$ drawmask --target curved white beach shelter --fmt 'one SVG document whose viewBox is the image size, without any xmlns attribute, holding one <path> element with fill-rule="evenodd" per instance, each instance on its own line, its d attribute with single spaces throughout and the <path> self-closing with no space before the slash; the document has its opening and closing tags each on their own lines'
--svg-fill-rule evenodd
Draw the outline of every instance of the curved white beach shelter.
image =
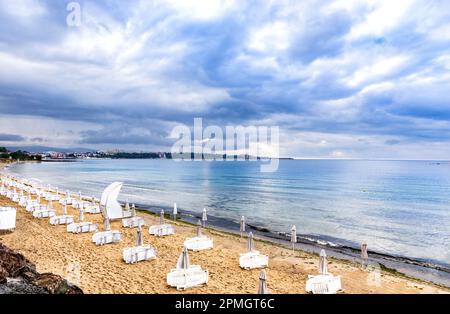
<svg viewBox="0 0 450 314">
<path fill-rule="evenodd" d="M 117 199 L 123 184 L 122 182 L 114 182 L 107 187 L 103 192 L 100 201 L 100 209 L 104 211 L 106 216 L 111 220 L 123 218 L 123 211 L 121 206 Z"/>
<path fill-rule="evenodd" d="M 119 242 L 121 239 L 121 235 L 119 231 L 117 230 L 110 230 L 110 222 L 108 217 L 104 217 L 104 231 L 95 233 L 92 237 L 92 242 L 93 242 L 97 245 L 102 245 Z"/>
<path fill-rule="evenodd" d="M 188 250 L 185 246 L 178 260 L 176 269 L 172 269 L 167 275 L 167 284 L 170 286 L 175 287 L 179 290 L 181 289 L 185 289 L 209 283 L 208 282 L 209 274 L 207 270 L 203 270 L 199 265 L 190 265 Z"/>
<path fill-rule="evenodd" d="M 248 236 L 247 247 L 247 253 L 240 254 L 240 267 L 246 269 L 263 268 L 268 266 L 268 256 L 262 254 L 254 248 L 254 246 L 253 235 L 251 231 Z"/>
<path fill-rule="evenodd" d="M 14 230 L 16 227 L 16 209 L 11 207 L 0 207 L 0 230 L 4 231 L 7 230 Z"/>
<path fill-rule="evenodd" d="M 150 226 L 149 231 L 150 235 L 161 236 L 166 236 L 171 235 L 175 233 L 173 226 L 169 224 L 165 224 L 164 219 L 164 210 L 161 210 L 160 217 L 160 224 L 158 225 Z"/>
<path fill-rule="evenodd" d="M 205 250 L 214 248 L 213 247 L 213 240 L 204 235 L 202 235 L 202 224 L 200 220 L 198 220 L 197 227 L 197 236 L 192 238 L 188 238 L 184 241 L 184 245 L 188 250 L 197 251 Z"/>
<path fill-rule="evenodd" d="M 326 252 L 322 249 L 320 253 L 319 260 L 319 275 L 315 276 L 309 275 L 306 284 L 306 291 L 315 294 L 335 294 L 342 289 L 341 280 L 341 276 L 335 276 L 329 273 L 328 272 L 327 265 Z"/>
<path fill-rule="evenodd" d="M 143 238 L 142 229 L 141 225 L 138 225 L 136 246 L 132 247 L 124 248 L 123 253 L 123 260 L 127 263 L 136 263 L 142 261 L 150 260 L 156 258 L 156 249 L 150 245 L 143 245 Z"/>
</svg>

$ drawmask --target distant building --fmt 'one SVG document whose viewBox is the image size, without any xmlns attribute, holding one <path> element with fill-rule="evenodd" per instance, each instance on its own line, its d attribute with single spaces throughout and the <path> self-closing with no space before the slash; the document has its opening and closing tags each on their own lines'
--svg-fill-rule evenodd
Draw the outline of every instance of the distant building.
<svg viewBox="0 0 450 314">
<path fill-rule="evenodd" d="M 53 159 L 64 159 L 66 158 L 66 154 L 61 152 L 51 152 L 50 154 L 49 152 L 49 157 Z"/>
</svg>

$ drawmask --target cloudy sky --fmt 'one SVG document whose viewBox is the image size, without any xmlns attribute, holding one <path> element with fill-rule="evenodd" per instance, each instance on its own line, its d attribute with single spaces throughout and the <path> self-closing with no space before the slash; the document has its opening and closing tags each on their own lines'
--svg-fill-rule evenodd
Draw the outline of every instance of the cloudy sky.
<svg viewBox="0 0 450 314">
<path fill-rule="evenodd" d="M 275 0 L 247 1 L 192 0 L 138 1 L 104 0 L 81 1 L 81 27 L 69 27 L 66 22 L 68 0 L 1 0 L 0 8 L 0 146 L 45 146 L 135 150 L 169 150 L 174 140 L 170 137 L 173 127 L 182 123 L 192 126 L 194 117 L 202 117 L 204 125 L 280 126 L 280 153 L 284 156 L 330 158 L 389 158 L 450 159 L 450 2 L 446 0 L 422 1 L 302 1 Z"/>
</svg>

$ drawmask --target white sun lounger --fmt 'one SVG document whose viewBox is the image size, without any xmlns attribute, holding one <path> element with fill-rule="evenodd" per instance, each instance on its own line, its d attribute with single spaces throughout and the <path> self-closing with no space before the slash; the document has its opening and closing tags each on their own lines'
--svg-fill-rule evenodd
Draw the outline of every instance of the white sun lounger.
<svg viewBox="0 0 450 314">
<path fill-rule="evenodd" d="M 15 229 L 16 225 L 16 209 L 11 207 L 0 207 L 0 230 L 11 230 Z"/>
<path fill-rule="evenodd" d="M 101 211 L 99 205 L 90 205 L 86 207 L 85 206 L 84 212 L 85 210 L 85 213 L 93 214 L 97 214 L 101 213 Z"/>
<path fill-rule="evenodd" d="M 308 279 L 306 283 L 306 291 L 315 294 L 335 294 L 342 289 L 341 280 L 341 276 L 334 276 L 330 274 L 323 275 L 309 276 L 308 275 Z"/>
<path fill-rule="evenodd" d="M 72 207 L 75 209 L 84 209 L 92 205 L 90 204 L 92 203 L 85 201 L 81 201 L 73 200 L 72 203 Z"/>
<path fill-rule="evenodd" d="M 123 227 L 128 228 L 134 228 L 138 227 L 139 223 L 142 226 L 146 225 L 145 224 L 145 222 L 143 218 L 141 217 L 136 217 L 138 216 L 134 217 L 122 219 L 122 223 Z"/>
<path fill-rule="evenodd" d="M 68 225 L 74 223 L 74 217 L 69 215 L 63 215 L 61 216 L 57 216 L 51 217 L 49 221 L 51 225 Z"/>
<path fill-rule="evenodd" d="M 73 199 L 69 198 L 63 198 L 59 200 L 59 203 L 62 205 L 71 205 L 73 201 Z"/>
<path fill-rule="evenodd" d="M 92 237 L 92 242 L 93 242 L 97 245 L 102 245 L 119 242 L 121 239 L 121 235 L 119 231 L 115 230 L 110 230 L 112 231 L 104 231 L 95 233 Z"/>
<path fill-rule="evenodd" d="M 184 245 L 188 250 L 197 251 L 205 250 L 214 248 L 213 247 L 213 240 L 209 238 L 206 236 L 201 236 L 199 237 L 187 238 L 184 243 Z"/>
<path fill-rule="evenodd" d="M 142 246 L 141 246 L 126 248 L 123 251 L 123 260 L 127 263 L 136 263 L 142 261 L 150 260 L 156 258 L 156 249 L 153 247 L 149 245 L 144 245 Z"/>
<path fill-rule="evenodd" d="M 80 233 L 84 233 L 93 232 L 97 231 L 97 225 L 91 222 L 80 222 L 78 223 L 74 223 L 67 225 L 67 232 L 79 234 Z"/>
<path fill-rule="evenodd" d="M 49 209 L 45 208 L 47 209 L 42 209 L 33 211 L 33 217 L 38 218 L 49 218 L 55 216 L 55 211 L 53 209 Z"/>
<path fill-rule="evenodd" d="M 45 198 L 45 200 L 50 201 L 50 200 L 53 201 L 58 201 L 62 198 L 61 197 L 60 195 L 52 194 L 48 194 Z"/>
<path fill-rule="evenodd" d="M 18 202 L 19 206 L 23 207 L 26 206 L 26 205 L 28 201 L 28 197 L 26 196 L 22 196 L 20 197 Z"/>
<path fill-rule="evenodd" d="M 174 230 L 173 226 L 169 224 L 164 224 L 162 225 L 156 225 L 152 226 L 149 228 L 149 232 L 151 235 L 160 236 L 166 236 L 171 235 L 175 233 Z"/>
<path fill-rule="evenodd" d="M 41 205 L 37 203 L 30 205 L 26 207 L 26 211 L 31 212 L 33 212 L 37 210 L 43 210 L 47 209 L 47 206 L 45 205 Z"/>
<path fill-rule="evenodd" d="M 193 265 L 186 269 L 172 269 L 167 275 L 167 283 L 169 286 L 176 287 L 178 290 L 185 289 L 205 284 L 207 284 L 209 275 L 208 270 L 204 270 L 198 265 Z"/>
<path fill-rule="evenodd" d="M 258 251 L 251 251 L 253 252 L 249 252 L 241 254 L 240 255 L 240 267 L 246 269 L 263 268 L 268 266 L 268 256 L 262 254 Z"/>
</svg>

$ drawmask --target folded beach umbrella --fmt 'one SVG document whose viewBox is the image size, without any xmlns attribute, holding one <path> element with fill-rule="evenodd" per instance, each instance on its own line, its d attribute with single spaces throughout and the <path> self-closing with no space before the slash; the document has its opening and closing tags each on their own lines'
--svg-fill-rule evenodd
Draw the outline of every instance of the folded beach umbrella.
<svg viewBox="0 0 450 314">
<path fill-rule="evenodd" d="M 164 224 L 164 210 L 161 210 L 160 215 L 160 223 L 161 225 Z"/>
<path fill-rule="evenodd" d="M 70 198 L 70 193 L 67 189 L 66 194 L 67 198 Z"/>
<path fill-rule="evenodd" d="M 206 224 L 207 218 L 207 213 L 206 208 L 203 209 L 202 218 L 203 225 L 205 228 Z"/>
<path fill-rule="evenodd" d="M 260 274 L 259 275 L 259 279 L 258 294 L 268 294 L 268 291 L 266 278 L 266 274 L 265 270 L 261 270 Z"/>
<path fill-rule="evenodd" d="M 125 208 L 126 209 L 124 210 L 129 212 L 130 211 L 130 207 L 129 202 L 126 202 Z"/>
<path fill-rule="evenodd" d="M 38 194 L 37 201 L 40 205 L 41 199 L 41 198 L 40 194 Z"/>
<path fill-rule="evenodd" d="M 253 252 L 254 250 L 254 246 L 253 233 L 251 232 L 250 231 L 248 235 L 247 246 L 247 251 L 249 252 Z"/>
<path fill-rule="evenodd" d="M 143 245 L 143 241 L 142 228 L 140 221 L 138 224 L 137 233 L 137 240 L 136 244 L 137 246 L 141 246 Z"/>
<path fill-rule="evenodd" d="M 291 238 L 292 248 L 294 251 L 295 247 L 295 243 L 297 243 L 297 230 L 295 225 L 293 225 L 291 229 Z"/>
<path fill-rule="evenodd" d="M 197 237 L 201 237 L 202 235 L 202 224 L 200 220 L 198 220 L 197 225 Z"/>
<path fill-rule="evenodd" d="M 56 188 L 56 195 L 59 195 L 59 188 Z"/>
<path fill-rule="evenodd" d="M 48 201 L 48 205 L 49 209 L 53 209 L 53 203 L 51 199 Z"/>
<path fill-rule="evenodd" d="M 367 243 L 363 242 L 361 245 L 361 254 L 362 264 L 363 264 L 367 263 L 368 259 L 368 256 Z"/>
<path fill-rule="evenodd" d="M 327 263 L 327 257 L 326 253 L 324 249 L 322 249 L 320 253 L 319 262 L 319 274 L 324 275 L 328 274 Z"/>
<path fill-rule="evenodd" d="M 80 209 L 79 214 L 79 222 L 83 222 L 84 220 L 84 210 L 82 209 Z"/>
<path fill-rule="evenodd" d="M 80 200 L 82 200 L 82 194 L 80 190 L 78 193 L 78 195 Z"/>
<path fill-rule="evenodd" d="M 184 246 L 181 254 L 179 257 L 177 264 L 177 269 L 189 269 L 190 265 L 189 257 L 187 248 L 185 247 Z"/>
<path fill-rule="evenodd" d="M 132 204 L 131 207 L 131 213 L 132 217 L 136 217 L 136 209 L 135 204 Z"/>
<path fill-rule="evenodd" d="M 63 207 L 63 215 L 67 215 L 67 206 L 66 203 Z"/>
<path fill-rule="evenodd" d="M 242 238 L 244 232 L 245 232 L 246 225 L 245 218 L 244 216 L 241 216 L 240 225 L 240 234 Z"/>
<path fill-rule="evenodd" d="M 104 231 L 110 231 L 111 227 L 110 226 L 110 221 L 107 215 L 104 218 Z"/>
<path fill-rule="evenodd" d="M 174 220 L 176 220 L 177 214 L 178 213 L 177 208 L 177 204 L 175 203 L 174 202 L 173 215 Z"/>
</svg>

